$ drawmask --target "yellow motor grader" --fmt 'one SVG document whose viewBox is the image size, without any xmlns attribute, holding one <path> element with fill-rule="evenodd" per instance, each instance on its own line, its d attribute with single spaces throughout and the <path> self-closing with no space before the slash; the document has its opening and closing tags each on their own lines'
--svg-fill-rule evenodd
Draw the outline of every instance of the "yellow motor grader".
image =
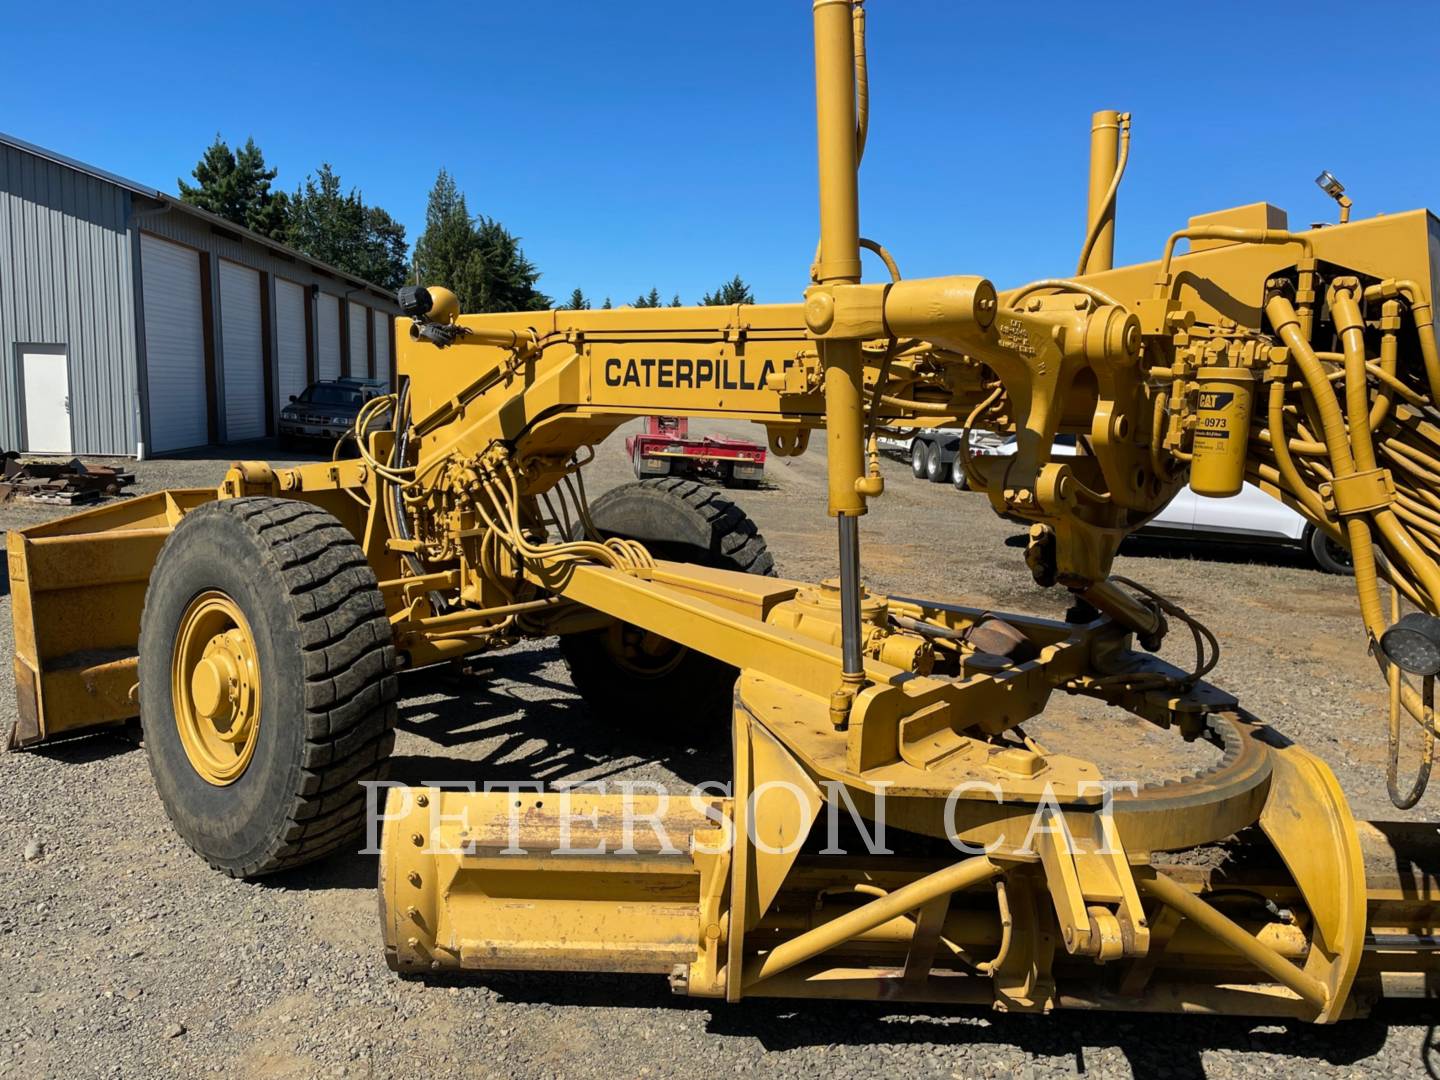
<svg viewBox="0 0 1440 1080">
<path fill-rule="evenodd" d="M 679 993 L 732 1000 L 759 995 L 1276 1015 L 1335 1022 L 1388 994 L 1436 994 L 1439 850 L 1433 826 L 1357 823 L 1328 766 L 1204 679 L 1218 656 L 1212 632 L 1154 590 L 1110 575 L 1117 546 L 1187 484 L 1204 496 L 1234 495 L 1248 479 L 1351 551 L 1362 625 L 1355 638 L 1388 683 L 1391 796 L 1412 806 L 1424 790 L 1435 734 L 1432 681 L 1440 669 L 1440 361 L 1433 322 L 1440 221 L 1424 210 L 1353 221 L 1340 185 L 1341 223 L 1296 232 L 1266 203 L 1194 217 L 1145 265 L 1112 267 L 1116 193 L 1130 145 L 1127 114 L 1095 115 L 1085 244 L 1076 273 L 1002 291 L 978 274 L 912 280 L 859 227 L 858 168 L 867 136 L 868 81 L 860 0 L 814 0 L 820 242 L 800 304 L 466 315 L 443 286 L 403 290 L 398 393 L 368 406 L 355 425 L 356 458 L 285 469 L 239 461 L 216 490 L 167 491 L 9 535 L 20 747 L 139 717 L 155 783 L 176 829 L 217 870 L 249 877 L 358 844 L 370 784 L 385 777 L 400 672 L 557 634 L 580 692 L 599 719 L 687 728 L 728 720 L 733 726 L 733 782 L 687 795 L 389 789 L 379 883 L 387 959 L 399 971 L 547 969 L 662 973 Z M 953 601 L 880 596 L 862 586 L 859 520 L 884 489 L 875 448 L 878 434 L 932 426 L 1014 432 L 1016 454 L 963 462 L 995 512 L 1030 523 L 1026 560 L 1038 583 L 1074 594 L 1066 620 L 997 614 Z M 657 413 L 763 424 L 773 455 L 801 455 L 822 431 L 839 570 L 819 584 L 779 579 L 754 524 L 727 497 L 685 480 L 644 480 L 588 501 L 582 479 L 593 447 L 629 420 Z M 1057 693 L 1097 698 L 1213 752 L 1207 767 L 1178 781 L 1113 784 L 1077 745 L 1046 748 L 1023 731 Z M 1194 640 L 1195 664 L 1181 668 L 1155 655 L 1170 634 Z M 1420 743 L 1424 756 L 1413 785 L 1399 779 L 1399 745 Z M 854 844 L 821 839 L 841 808 Z M 1060 433 L 1077 435 L 1083 454 L 1051 460 Z M 886 273 L 863 281 L 862 252 Z"/>
</svg>

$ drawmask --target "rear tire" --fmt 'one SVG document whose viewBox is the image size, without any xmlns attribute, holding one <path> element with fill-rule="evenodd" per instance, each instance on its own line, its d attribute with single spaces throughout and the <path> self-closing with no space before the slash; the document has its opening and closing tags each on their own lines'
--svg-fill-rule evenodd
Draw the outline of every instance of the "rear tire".
<svg viewBox="0 0 1440 1080">
<path fill-rule="evenodd" d="M 922 479 L 926 476 L 927 466 L 928 444 L 922 440 L 918 438 L 911 441 L 911 462 L 912 474 L 915 479 Z"/>
<path fill-rule="evenodd" d="M 676 724 L 675 734 L 685 742 L 683 730 L 723 722 L 730 716 L 736 668 L 627 623 L 617 622 L 603 629 L 562 636 L 559 642 L 576 687 L 594 713 L 608 721 L 629 726 Z M 775 577 L 774 561 L 754 523 L 734 502 L 716 490 L 696 482 L 672 477 L 624 485 L 600 496 L 591 507 L 591 515 L 602 535 L 641 540 L 657 558 Z"/>
<path fill-rule="evenodd" d="M 937 444 L 931 444 L 928 450 L 926 461 L 926 478 L 932 483 L 943 483 L 947 478 L 947 471 L 943 461 L 941 447 Z"/>
<path fill-rule="evenodd" d="M 1353 560 L 1349 551 L 1333 540 L 1326 533 L 1310 525 L 1307 530 L 1306 546 L 1317 567 L 1326 573 L 1344 576 L 1353 576 L 1354 572 Z"/>
<path fill-rule="evenodd" d="M 250 877 L 302 865 L 355 841 L 363 831 L 367 792 L 361 782 L 383 780 L 394 741 L 397 689 L 395 652 L 383 602 L 373 572 L 351 534 L 324 509 L 296 500 L 256 497 L 212 502 L 188 513 L 162 547 L 145 598 L 139 641 L 139 692 L 146 751 L 155 785 L 171 821 L 187 843 L 213 867 L 235 877 Z M 253 662 L 239 676 L 244 693 L 225 731 L 205 713 L 224 692 L 204 700 L 199 670 L 213 653 L 192 666 L 192 645 L 226 624 L 212 611 L 208 623 L 196 623 L 197 604 L 233 614 L 231 635 L 243 630 Z M 214 755 L 196 747 L 197 736 L 223 752 L 226 737 L 247 714 L 254 727 L 243 741 L 248 757 L 235 776 L 204 771 Z"/>
</svg>

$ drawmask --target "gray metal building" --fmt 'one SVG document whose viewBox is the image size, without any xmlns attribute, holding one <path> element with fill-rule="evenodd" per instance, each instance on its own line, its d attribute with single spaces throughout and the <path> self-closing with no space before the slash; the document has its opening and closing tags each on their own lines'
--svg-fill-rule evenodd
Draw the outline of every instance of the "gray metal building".
<svg viewBox="0 0 1440 1080">
<path fill-rule="evenodd" d="M 315 379 L 352 375 L 392 379 L 396 306 L 391 293 L 162 193 L 0 133 L 0 447 L 39 453 L 145 456 L 272 435 L 281 405 Z"/>
</svg>

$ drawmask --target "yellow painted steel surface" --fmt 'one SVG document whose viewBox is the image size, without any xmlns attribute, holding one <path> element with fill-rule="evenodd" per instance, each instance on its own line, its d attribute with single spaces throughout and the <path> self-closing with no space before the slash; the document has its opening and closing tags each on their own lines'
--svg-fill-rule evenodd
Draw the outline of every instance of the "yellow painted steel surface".
<svg viewBox="0 0 1440 1080">
<path fill-rule="evenodd" d="M 171 664 L 171 695 L 182 746 L 192 767 L 207 782 L 221 787 L 240 779 L 253 756 L 258 741 L 262 702 L 256 646 L 248 620 L 232 598 L 213 589 L 194 597 L 182 618 Z"/>
<path fill-rule="evenodd" d="M 9 738 L 12 749 L 70 732 L 119 723 L 139 713 L 133 694 L 140 615 L 147 582 L 162 543 L 186 510 L 215 498 L 214 490 L 168 490 L 7 534 L 7 549 L 14 632 L 18 720 Z"/>
<path fill-rule="evenodd" d="M 1343 1019 L 1395 986 L 1434 987 L 1437 857 L 1434 837 L 1355 823 L 1331 772 L 1208 682 L 1219 642 L 1172 601 L 1110 573 L 1117 546 L 1186 486 L 1217 495 L 1254 481 L 1353 552 L 1364 636 L 1393 692 L 1391 722 L 1434 728 L 1433 713 L 1382 647 L 1401 598 L 1428 617 L 1440 614 L 1440 365 L 1432 314 L 1440 223 L 1423 209 L 1298 232 L 1268 203 L 1200 215 L 1157 246 L 1158 261 L 1112 268 L 1118 185 L 1130 150 L 1128 113 L 1095 114 L 1082 274 L 1000 290 L 978 273 L 905 280 L 885 246 L 860 235 L 858 172 L 870 118 L 863 12 L 853 0 L 814 0 L 820 246 L 795 304 L 468 315 L 438 282 L 397 336 L 401 392 L 365 407 L 353 433 L 359 459 L 284 469 L 238 461 L 216 493 L 169 493 L 10 536 L 22 744 L 131 716 L 137 612 L 156 551 L 185 510 L 210 497 L 285 496 L 325 506 L 355 535 L 376 574 L 398 652 L 412 667 L 471 655 L 525 638 L 603 630 L 622 674 L 666 643 L 736 667 L 733 784 L 728 794 L 637 803 L 622 796 L 395 790 L 387 806 L 381 886 L 387 957 L 400 970 L 527 968 L 664 972 L 678 992 L 731 1000 L 754 994 L 985 1003 L 1009 1010 L 1106 1007 Z M 635 539 L 603 535 L 590 519 L 581 471 L 594 446 L 631 418 L 649 413 L 754 420 L 777 456 L 805 453 L 812 430 L 825 428 L 828 511 L 839 520 L 839 581 L 793 582 L 665 561 Z M 1030 525 L 1026 560 L 1039 584 L 1071 590 L 1079 622 L 1063 623 L 863 590 L 855 519 L 884 499 L 873 439 L 882 429 L 957 427 L 965 475 L 997 512 Z M 1114 794 L 1093 762 L 1023 734 L 1055 692 L 1086 695 L 1216 748 L 1216 766 L 1182 782 Z M 195 641 L 176 652 L 173 683 L 197 773 L 222 785 L 249 739 L 245 628 L 197 616 Z M 884 817 L 920 854 L 831 857 L 817 849 L 816 823 L 842 803 L 865 829 Z M 1164 855 L 1240 834 L 1257 867 L 1241 886 Z M 969 428 L 1014 433 L 1014 455 L 970 458 Z M 1185 671 L 1153 655 L 1179 629 L 1194 634 L 1197 662 Z M 877 254 L 889 280 L 863 281 L 861 251 Z M 1078 436 L 1079 456 L 1052 457 L 1060 433 Z"/>
</svg>

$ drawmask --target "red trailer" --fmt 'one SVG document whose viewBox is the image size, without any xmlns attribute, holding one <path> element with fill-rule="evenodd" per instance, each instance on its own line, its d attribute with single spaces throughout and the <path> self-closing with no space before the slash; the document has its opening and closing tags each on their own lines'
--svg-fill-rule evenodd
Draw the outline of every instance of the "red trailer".
<svg viewBox="0 0 1440 1080">
<path fill-rule="evenodd" d="M 626 447 L 636 476 L 641 479 L 659 476 L 708 476 L 719 479 L 725 487 L 758 487 L 763 477 L 766 450 L 763 445 L 748 440 L 689 436 L 687 419 L 667 416 L 646 417 L 644 431 L 626 438 Z"/>
</svg>

